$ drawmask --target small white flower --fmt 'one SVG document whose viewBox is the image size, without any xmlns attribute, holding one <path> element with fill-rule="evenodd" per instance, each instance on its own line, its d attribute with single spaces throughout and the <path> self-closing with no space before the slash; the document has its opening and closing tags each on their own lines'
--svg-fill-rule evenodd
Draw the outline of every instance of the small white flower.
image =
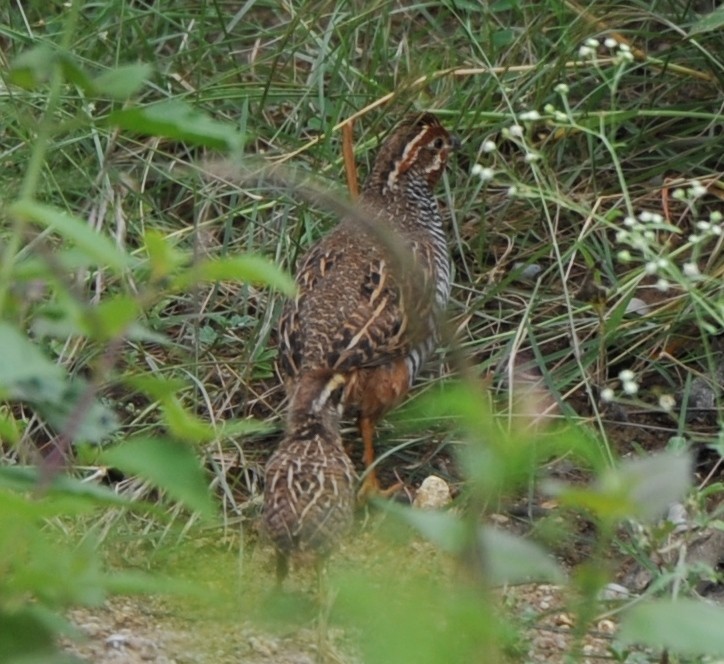
<svg viewBox="0 0 724 664">
<path fill-rule="evenodd" d="M 630 243 L 632 247 L 638 250 L 642 251 L 646 249 L 648 245 L 648 240 L 643 237 L 633 237 Z"/>
<path fill-rule="evenodd" d="M 517 138 L 521 138 L 524 134 L 524 130 L 522 126 L 517 124 L 515 124 L 508 128 L 510 136 Z"/>
<path fill-rule="evenodd" d="M 512 185 L 508 188 L 507 192 L 507 196 L 511 197 L 515 196 L 518 192 L 518 188 L 514 185 Z"/>
<path fill-rule="evenodd" d="M 692 262 L 688 262 L 683 264 L 682 269 L 685 276 L 690 277 L 698 277 L 700 274 L 700 272 L 697 264 Z"/>
<path fill-rule="evenodd" d="M 684 189 L 680 188 L 675 188 L 672 193 L 672 197 L 673 199 L 683 201 L 686 197 L 686 193 Z"/>
<path fill-rule="evenodd" d="M 483 170 L 483 166 L 478 163 L 476 163 L 472 166 L 471 171 L 471 175 L 475 176 L 480 175 L 481 171 Z"/>
<path fill-rule="evenodd" d="M 581 59 L 586 59 L 590 58 L 595 54 L 595 50 L 588 46 L 584 45 L 578 49 L 578 54 Z"/>
<path fill-rule="evenodd" d="M 638 214 L 638 216 L 640 221 L 644 223 L 648 223 L 652 221 L 653 219 L 653 214 L 649 211 L 645 210 Z"/>
<path fill-rule="evenodd" d="M 570 121 L 569 120 L 569 118 L 567 114 L 561 111 L 555 111 L 554 116 L 555 120 L 561 123 Z"/>
<path fill-rule="evenodd" d="M 693 234 L 689 235 L 688 240 L 691 244 L 696 244 L 701 241 L 701 236 L 700 236 L 696 234 Z"/>
<path fill-rule="evenodd" d="M 629 232 L 625 230 L 618 230 L 615 238 L 617 243 L 623 243 L 628 241 L 630 236 Z"/>
<path fill-rule="evenodd" d="M 619 252 L 618 251 L 617 257 L 619 261 L 619 262 L 626 263 L 630 262 L 632 259 L 631 253 L 627 250 L 623 250 Z"/>
<path fill-rule="evenodd" d="M 720 236 L 722 233 L 722 229 L 720 225 L 715 224 L 711 226 L 711 231 L 713 235 Z"/>
<path fill-rule="evenodd" d="M 524 158 L 527 163 L 533 163 L 539 160 L 540 159 L 540 155 L 536 153 L 532 152 L 527 152 Z"/>
<path fill-rule="evenodd" d="M 621 43 L 620 45 L 619 43 L 619 48 L 621 51 L 630 52 L 630 46 L 626 43 Z"/>
<path fill-rule="evenodd" d="M 529 110 L 531 111 L 526 111 L 519 114 L 518 118 L 523 121 L 537 121 L 541 119 L 540 113 L 536 110 Z"/>
<path fill-rule="evenodd" d="M 622 383 L 622 388 L 625 394 L 630 395 L 635 395 L 638 391 L 638 384 L 633 381 L 626 381 Z"/>
<path fill-rule="evenodd" d="M 709 218 L 711 223 L 716 224 L 720 223 L 723 219 L 724 217 L 720 211 L 716 210 L 711 213 Z"/>
<path fill-rule="evenodd" d="M 656 282 L 656 289 L 662 292 L 666 292 L 670 289 L 670 284 L 667 279 L 661 278 Z"/>
<path fill-rule="evenodd" d="M 688 188 L 688 192 L 691 198 L 699 198 L 703 196 L 707 193 L 707 189 L 701 182 L 697 180 L 693 180 L 689 189 Z"/>
<path fill-rule="evenodd" d="M 669 394 L 663 394 L 659 396 L 659 405 L 661 409 L 668 412 L 672 411 L 676 404 L 676 400 L 675 397 Z"/>
<path fill-rule="evenodd" d="M 696 225 L 697 229 L 698 229 L 705 232 L 710 230 L 711 228 L 711 223 L 706 221 L 698 221 Z"/>
<path fill-rule="evenodd" d="M 555 107 L 550 103 L 549 103 L 544 106 L 544 112 L 549 115 L 553 115 L 556 111 Z"/>
<path fill-rule="evenodd" d="M 634 58 L 633 54 L 629 51 L 620 49 L 615 59 L 617 63 L 628 62 L 633 62 Z"/>
<path fill-rule="evenodd" d="M 669 266 L 669 262 L 668 259 L 664 258 L 659 258 L 657 261 L 657 265 L 659 269 L 664 269 Z"/>
<path fill-rule="evenodd" d="M 643 233 L 643 238 L 648 241 L 652 242 L 656 239 L 656 235 L 654 231 L 650 230 L 645 230 Z"/>
<path fill-rule="evenodd" d="M 597 49 L 598 48 L 600 44 L 598 40 L 594 38 L 587 38 L 584 43 L 588 47 L 593 49 Z"/>
<path fill-rule="evenodd" d="M 638 222 L 635 218 L 630 216 L 626 216 L 623 220 L 622 224 L 630 228 L 636 226 Z"/>
<path fill-rule="evenodd" d="M 656 273 L 658 269 L 658 265 L 656 261 L 650 261 L 648 262 L 647 262 L 644 269 L 647 274 L 654 274 Z"/>
<path fill-rule="evenodd" d="M 651 222 L 656 224 L 660 224 L 664 222 L 664 218 L 663 217 L 660 213 L 655 212 L 651 214 Z"/>
<path fill-rule="evenodd" d="M 495 152 L 497 148 L 496 144 L 492 139 L 488 139 L 483 142 L 482 147 L 482 151 L 485 153 L 490 153 Z"/>
<path fill-rule="evenodd" d="M 488 167 L 483 167 L 478 164 L 475 165 L 481 167 L 479 168 L 473 167 L 474 175 L 478 175 L 482 182 L 487 182 L 491 181 L 494 177 L 495 173 L 493 169 Z"/>
<path fill-rule="evenodd" d="M 554 91 L 559 94 L 563 96 L 567 95 L 569 92 L 569 86 L 565 83 L 560 83 L 555 86 Z"/>
<path fill-rule="evenodd" d="M 601 390 L 600 397 L 603 402 L 612 402 L 615 396 L 614 391 L 611 387 L 606 387 Z"/>
<path fill-rule="evenodd" d="M 635 373 L 631 370 L 625 369 L 619 372 L 618 377 L 621 382 L 631 382 L 635 380 Z"/>
<path fill-rule="evenodd" d="M 618 46 L 618 42 L 615 38 L 611 37 L 607 37 L 604 41 L 604 45 L 609 49 L 614 49 Z"/>
</svg>

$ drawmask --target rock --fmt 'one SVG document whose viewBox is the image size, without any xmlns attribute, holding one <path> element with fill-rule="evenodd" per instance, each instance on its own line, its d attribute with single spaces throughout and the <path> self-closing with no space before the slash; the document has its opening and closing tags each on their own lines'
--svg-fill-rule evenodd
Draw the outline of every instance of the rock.
<svg viewBox="0 0 724 664">
<path fill-rule="evenodd" d="M 416 494 L 415 498 L 413 502 L 413 506 L 419 509 L 440 509 L 448 505 L 451 501 L 451 495 L 450 488 L 447 482 L 441 478 L 434 475 L 429 475 L 422 483 Z"/>
</svg>

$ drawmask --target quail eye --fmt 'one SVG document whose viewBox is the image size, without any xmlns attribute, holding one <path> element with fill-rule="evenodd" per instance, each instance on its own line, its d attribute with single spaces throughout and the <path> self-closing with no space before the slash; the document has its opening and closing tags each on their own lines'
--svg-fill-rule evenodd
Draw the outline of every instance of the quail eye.
<svg viewBox="0 0 724 664">
<path fill-rule="evenodd" d="M 437 150 L 441 150 L 444 146 L 444 142 L 443 138 L 439 137 L 435 139 L 433 143 L 433 147 Z"/>
</svg>

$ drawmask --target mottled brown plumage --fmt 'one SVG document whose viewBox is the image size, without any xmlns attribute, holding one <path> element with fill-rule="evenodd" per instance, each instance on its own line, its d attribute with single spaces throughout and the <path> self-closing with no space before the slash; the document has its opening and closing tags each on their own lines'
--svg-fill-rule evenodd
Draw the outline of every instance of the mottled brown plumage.
<svg viewBox="0 0 724 664">
<path fill-rule="evenodd" d="M 296 384 L 291 397 L 285 436 L 266 466 L 262 517 L 265 529 L 277 551 L 277 577 L 280 582 L 286 575 L 290 555 L 309 557 L 315 562 L 326 557 L 337 542 L 351 526 L 355 499 L 355 474 L 353 466 L 343 449 L 339 429 L 339 408 L 330 401 L 319 399 L 330 379 L 329 372 L 309 373 Z"/>
<path fill-rule="evenodd" d="M 297 274 L 298 296 L 285 307 L 280 323 L 280 368 L 290 393 L 289 422 L 285 438 L 266 468 L 265 525 L 278 550 L 285 556 L 295 548 L 309 547 L 327 551 L 334 536 L 351 520 L 352 467 L 342 447 L 336 417 L 339 407 L 356 413 L 365 448 L 364 459 L 368 467 L 374 462 L 373 438 L 375 421 L 404 397 L 426 357 L 437 342 L 437 319 L 446 304 L 450 289 L 450 266 L 442 220 L 432 190 L 439 179 L 456 141 L 431 114 L 426 113 L 405 119 L 382 144 L 358 203 L 359 213 L 346 218 L 303 256 Z M 302 483 L 279 481 L 284 476 L 317 477 L 316 492 Z M 334 513 L 334 526 L 315 531 L 311 521 L 331 518 Z M 378 488 L 373 468 L 367 474 L 367 489 Z M 347 518 L 339 517 L 344 509 L 350 511 Z M 327 473 L 336 479 L 319 479 Z"/>
</svg>

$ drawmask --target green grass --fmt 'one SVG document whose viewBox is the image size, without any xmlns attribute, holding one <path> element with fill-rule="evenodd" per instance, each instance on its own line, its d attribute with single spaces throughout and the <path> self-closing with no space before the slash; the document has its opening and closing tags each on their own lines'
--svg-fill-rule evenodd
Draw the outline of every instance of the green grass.
<svg viewBox="0 0 724 664">
<path fill-rule="evenodd" d="M 465 436 L 452 433 L 443 412 L 416 407 L 448 377 L 461 372 L 488 387 L 501 431 L 512 431 L 531 414 L 580 425 L 595 437 L 595 453 L 610 466 L 622 453 L 671 449 L 684 439 L 695 452 L 721 444 L 721 389 L 713 388 L 714 410 L 697 418 L 687 411 L 703 380 L 721 384 L 722 281 L 721 228 L 724 139 L 721 119 L 724 55 L 714 2 L 679 0 L 647 2 L 418 2 L 139 2 L 112 0 L 104 3 L 21 3 L 0 10 L 0 56 L 4 65 L 0 95 L 0 195 L 4 210 L 0 241 L 0 315 L 30 336 L 48 358 L 80 381 L 74 389 L 117 415 L 120 425 L 108 443 L 136 436 L 185 436 L 210 470 L 228 533 L 253 522 L 258 506 L 261 472 L 281 422 L 283 392 L 274 370 L 276 324 L 285 294 L 244 279 L 172 283 L 183 262 L 258 254 L 292 273 L 298 255 L 336 222 L 336 202 L 345 197 L 339 125 L 353 115 L 357 165 L 364 178 L 381 138 L 409 109 L 432 109 L 464 142 L 438 193 L 448 226 L 456 277 L 446 334 L 447 362 L 426 372 L 408 407 L 392 416 L 382 431 L 382 475 L 397 472 L 413 487 L 432 471 L 465 488 L 455 454 Z M 98 269 L 97 262 L 61 251 L 62 239 L 49 221 L 7 212 L 19 200 L 34 199 L 90 223 L 133 263 L 130 269 Z M 38 450 L 57 434 L 42 406 L 11 394 L 2 409 L 2 454 L 7 464 L 38 462 Z M 173 133 L 144 117 L 119 129 L 111 113 L 165 101 L 184 102 L 208 116 Z M 26 89 L 9 69 L 25 52 L 42 45 L 61 48 L 69 58 L 26 61 Z M 150 65 L 147 81 L 137 87 L 133 72 L 104 84 L 98 76 L 138 61 Z M 516 406 L 522 373 L 539 386 L 532 413 Z M 102 539 L 129 516 L 125 510 L 105 509 L 96 528 Z M 159 498 L 148 483 L 126 478 L 118 489 L 132 498 Z M 263 431 L 241 434 L 223 425 L 242 426 L 250 416 L 269 426 Z M 93 450 L 83 452 L 81 475 L 104 465 Z M 634 371 L 637 394 L 624 394 L 621 370 Z M 581 56 L 578 49 L 592 36 L 601 42 L 594 57 Z M 76 230 L 89 252 L 113 254 Z M 626 40 L 629 51 L 603 45 L 606 37 Z M 144 516 L 140 533 L 156 533 L 155 518 Z M 187 524 L 185 511 L 167 506 L 159 509 Z M 310 201 L 309 191 L 325 191 L 330 204 Z M 259 173 L 272 164 L 280 165 L 273 182 Z M 662 218 L 625 225 L 643 212 Z M 615 407 L 600 398 L 604 389 L 613 389 Z M 127 335 L 132 320 L 147 332 Z M 630 312 L 631 302 L 645 308 L 645 315 Z M 698 181 L 707 190 L 690 196 Z"/>
</svg>

